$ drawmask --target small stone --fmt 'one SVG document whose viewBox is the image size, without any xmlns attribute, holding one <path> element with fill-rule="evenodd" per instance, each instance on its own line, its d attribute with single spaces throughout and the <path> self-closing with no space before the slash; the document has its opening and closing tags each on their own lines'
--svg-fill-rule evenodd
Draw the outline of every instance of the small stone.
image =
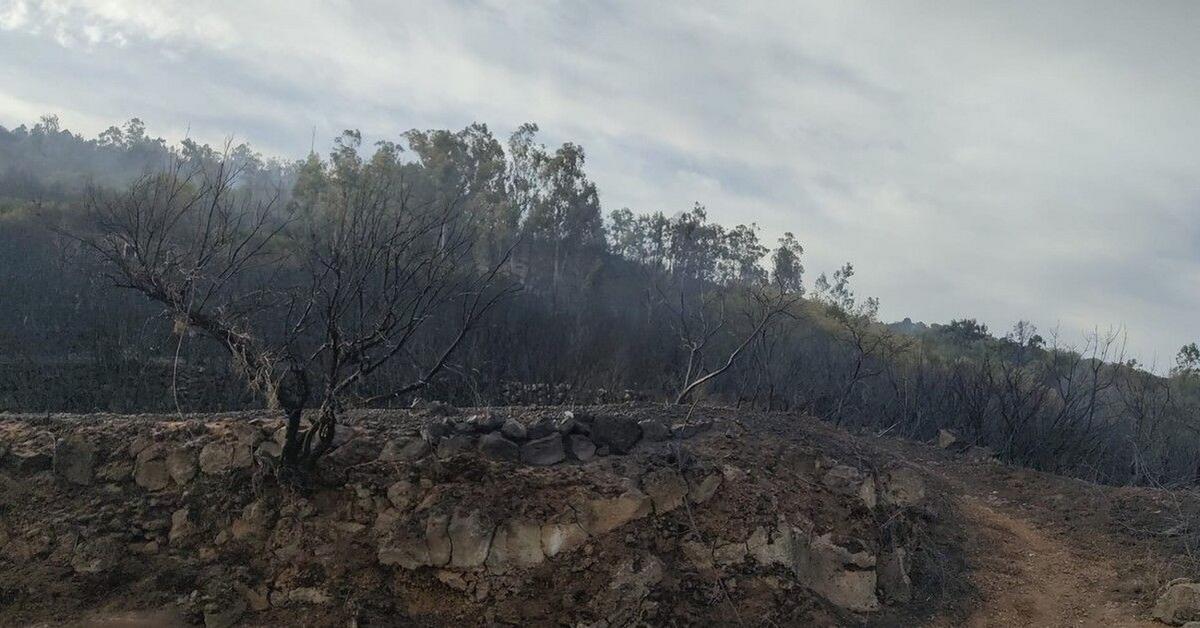
<svg viewBox="0 0 1200 628">
<path fill-rule="evenodd" d="M 257 590 L 239 582 L 234 584 L 234 588 L 244 599 L 250 610 L 257 612 L 264 611 L 270 607 L 270 601 L 266 591 L 265 586 Z"/>
<path fill-rule="evenodd" d="M 947 449 L 953 447 L 958 442 L 958 438 L 952 431 L 945 429 L 939 429 L 937 439 L 937 446 L 942 449 Z"/>
<path fill-rule="evenodd" d="M 562 436 L 556 432 L 546 436 L 529 442 L 521 447 L 521 460 L 529 464 L 541 466 L 553 465 L 565 459 L 565 454 Z"/>
<path fill-rule="evenodd" d="M 501 433 L 507 438 L 515 440 L 524 440 L 527 436 L 527 431 L 524 425 L 514 419 L 510 418 L 503 423 L 501 429 Z"/>
<path fill-rule="evenodd" d="M 571 434 L 568 438 L 571 454 L 578 460 L 585 462 L 595 457 L 596 453 L 596 449 L 595 445 L 588 437 L 581 434 Z"/>
<path fill-rule="evenodd" d="M 287 598 L 289 602 L 309 605 L 321 605 L 328 604 L 331 600 L 330 596 L 320 589 L 309 587 L 295 588 L 287 593 Z"/>
<path fill-rule="evenodd" d="M 457 572 L 445 570 L 438 570 L 435 574 L 436 578 L 445 585 L 450 588 L 457 591 L 464 592 L 468 590 L 468 584 L 461 574 Z"/>
<path fill-rule="evenodd" d="M 480 437 L 479 442 L 479 449 L 485 456 L 494 460 L 509 461 L 516 461 L 520 459 L 520 446 L 514 442 L 506 438 L 501 433 L 493 432 Z"/>
<path fill-rule="evenodd" d="M 189 519 L 189 510 L 186 508 L 181 508 L 174 512 L 171 519 L 171 528 L 168 537 L 169 543 L 174 545 L 195 533 L 196 529 Z"/>
<path fill-rule="evenodd" d="M 92 480 L 95 457 L 95 446 L 80 435 L 73 435 L 56 442 L 52 463 L 54 473 L 59 477 L 71 483 L 79 485 L 89 485 Z"/>
</svg>

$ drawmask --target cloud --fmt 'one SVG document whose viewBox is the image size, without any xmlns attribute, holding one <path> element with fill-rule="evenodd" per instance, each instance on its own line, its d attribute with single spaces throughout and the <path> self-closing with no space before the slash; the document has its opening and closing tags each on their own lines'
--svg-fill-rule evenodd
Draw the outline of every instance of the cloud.
<svg viewBox="0 0 1200 628">
<path fill-rule="evenodd" d="M 578 141 L 588 150 L 589 167 L 609 208 L 676 211 L 702 201 L 716 220 L 759 223 L 768 242 L 787 229 L 798 233 L 818 270 L 853 260 L 861 292 L 881 296 L 885 316 L 937 320 L 973 315 L 1000 329 L 1023 317 L 1073 333 L 1124 323 L 1136 353 L 1163 358 L 1197 334 L 1190 320 L 1200 304 L 1196 290 L 1200 154 L 1200 76 L 1193 71 L 1200 4 L 1180 2 L 1157 4 L 1154 11 L 1125 2 L 950 4 L 931 2 L 701 2 L 672 5 L 618 0 L 594 3 L 506 3 L 489 0 L 360 3 L 146 0 L 0 0 L 0 124 L 27 121 L 34 106 L 62 113 L 66 124 L 93 132 L 135 114 L 159 131 L 214 141 L 234 133 L 268 152 L 295 156 L 307 150 L 312 128 L 323 139 L 354 126 L 380 138 L 414 127 L 459 127 L 479 119 L 502 133 L 529 119 L 541 123 L 546 141 Z"/>
</svg>

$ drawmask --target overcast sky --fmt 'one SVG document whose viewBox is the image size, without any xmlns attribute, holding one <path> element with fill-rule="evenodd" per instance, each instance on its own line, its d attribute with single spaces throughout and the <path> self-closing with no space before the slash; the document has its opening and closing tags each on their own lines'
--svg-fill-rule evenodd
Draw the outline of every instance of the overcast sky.
<svg viewBox="0 0 1200 628">
<path fill-rule="evenodd" d="M 700 200 L 721 223 L 756 222 L 769 242 L 788 229 L 806 245 L 810 270 L 831 270 L 847 259 L 856 265 L 859 290 L 881 297 L 883 318 L 936 321 L 975 316 L 1000 332 L 1022 317 L 1077 341 L 1083 330 L 1125 325 L 1133 354 L 1168 366 L 1181 343 L 1200 339 L 1200 255 L 1200 2 L 796 2 L 542 2 L 459 1 L 431 2 L 112 0 L 70 1 L 0 0 L 0 125 L 13 126 L 56 112 L 66 127 L 92 135 L 116 122 L 139 115 L 155 134 L 213 141 L 232 135 L 268 154 L 297 157 L 307 152 L 314 127 L 319 151 L 343 128 L 360 128 L 370 137 L 394 137 L 408 128 L 458 128 L 485 121 L 501 138 L 523 121 L 539 122 L 546 142 L 581 142 L 607 209 L 680 211 Z"/>
</svg>

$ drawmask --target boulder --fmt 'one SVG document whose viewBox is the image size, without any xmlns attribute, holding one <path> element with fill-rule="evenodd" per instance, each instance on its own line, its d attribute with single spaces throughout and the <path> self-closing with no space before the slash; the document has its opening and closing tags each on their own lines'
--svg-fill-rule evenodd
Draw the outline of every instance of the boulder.
<svg viewBox="0 0 1200 628">
<path fill-rule="evenodd" d="M 547 523 L 540 527 L 541 542 L 543 554 L 547 557 L 553 557 L 561 553 L 567 552 L 582 545 L 587 539 L 587 534 L 579 524 L 574 522 L 564 522 L 560 523 Z"/>
<path fill-rule="evenodd" d="M 405 510 L 414 498 L 415 490 L 413 483 L 407 480 L 402 480 L 392 484 L 387 490 L 387 497 L 390 503 L 396 508 L 400 510 Z"/>
<path fill-rule="evenodd" d="M 423 438 L 414 438 L 397 441 L 388 439 L 379 455 L 378 460 L 382 462 L 406 462 L 419 459 L 429 454 L 431 450 L 430 442 Z"/>
<path fill-rule="evenodd" d="M 447 530 L 452 550 L 450 565 L 458 570 L 482 566 L 486 560 L 493 536 L 494 526 L 484 514 L 478 511 L 467 512 L 458 511 L 450 518 Z"/>
<path fill-rule="evenodd" d="M 687 484 L 676 470 L 669 468 L 664 468 L 647 473 L 642 480 L 642 487 L 652 500 L 656 514 L 663 514 L 677 508 L 683 504 L 688 492 Z"/>
<path fill-rule="evenodd" d="M 580 523 L 583 529 L 590 535 L 599 535 L 610 531 L 630 521 L 647 516 L 651 512 L 653 505 L 649 496 L 639 492 L 631 491 L 614 498 L 604 498 L 588 501 L 578 510 Z"/>
<path fill-rule="evenodd" d="M 705 477 L 690 488 L 688 497 L 694 503 L 701 504 L 707 502 L 716 492 L 722 482 L 722 475 L 719 473 L 712 473 Z"/>
<path fill-rule="evenodd" d="M 1171 583 L 1156 602 L 1153 611 L 1153 618 L 1165 623 L 1178 626 L 1194 621 L 1200 621 L 1200 583 L 1185 581 Z"/>
<path fill-rule="evenodd" d="M 500 432 L 506 437 L 513 440 L 524 440 L 527 436 L 527 431 L 524 425 L 514 419 L 510 418 L 503 423 Z"/>
<path fill-rule="evenodd" d="M 487 412 L 474 415 L 468 418 L 468 424 L 472 426 L 475 431 L 480 432 L 490 432 L 501 428 L 505 421 L 503 417 L 493 414 L 490 412 Z"/>
<path fill-rule="evenodd" d="M 556 420 L 550 417 L 542 417 L 526 428 L 527 438 L 532 439 L 540 439 L 558 432 L 558 425 Z"/>
<path fill-rule="evenodd" d="M 498 526 L 492 540 L 486 562 L 489 572 L 496 574 L 504 574 L 516 569 L 534 566 L 544 561 L 541 536 L 541 525 L 525 520 L 511 519 Z"/>
<path fill-rule="evenodd" d="M 565 459 L 565 454 L 562 436 L 557 433 L 552 433 L 544 437 L 529 442 L 522 446 L 520 454 L 521 460 L 528 464 L 543 466 L 555 464 Z"/>
<path fill-rule="evenodd" d="M 435 446 L 441 439 L 452 435 L 455 431 L 454 423 L 450 419 L 444 418 L 434 418 L 425 422 L 420 431 L 420 435 L 422 439 L 428 442 L 431 446 Z"/>
<path fill-rule="evenodd" d="M 860 498 L 867 508 L 873 508 L 877 502 L 877 494 L 873 480 L 859 469 L 845 464 L 840 464 L 828 469 L 821 482 L 834 493 L 841 495 Z"/>
<path fill-rule="evenodd" d="M 886 471 L 881 480 L 881 501 L 888 505 L 901 508 L 915 506 L 925 499 L 925 481 L 921 475 L 916 469 L 909 467 L 897 467 Z"/>
<path fill-rule="evenodd" d="M 428 564 L 435 566 L 443 566 L 449 563 L 452 557 L 452 542 L 449 533 L 450 516 L 442 514 L 436 514 L 431 516 L 426 520 L 425 529 L 425 544 L 428 550 Z"/>
<path fill-rule="evenodd" d="M 91 484 L 95 462 L 95 447 L 87 440 L 79 435 L 71 435 L 57 442 L 54 451 L 52 465 L 55 475 L 68 482 L 79 485 L 86 485 Z"/>
<path fill-rule="evenodd" d="M 691 438 L 700 434 L 708 431 L 714 427 L 713 421 L 700 421 L 691 423 L 673 425 L 671 429 L 673 438 L 681 440 Z"/>
<path fill-rule="evenodd" d="M 663 421 L 656 419 L 648 419 L 637 422 L 642 432 L 642 436 L 645 440 L 653 442 L 662 441 L 670 439 L 672 434 L 670 427 Z"/>
<path fill-rule="evenodd" d="M 150 491 L 158 491 L 166 488 L 170 481 L 170 474 L 165 461 L 156 459 L 144 461 L 137 463 L 134 472 L 134 479 L 136 484 Z"/>
<path fill-rule="evenodd" d="M 937 446 L 942 449 L 948 449 L 954 446 L 958 442 L 958 438 L 952 431 L 945 429 L 939 429 L 936 441 Z"/>
<path fill-rule="evenodd" d="M 520 459 L 521 449 L 516 443 L 506 438 L 500 432 L 491 432 L 480 437 L 478 446 L 481 453 L 492 460 L 511 461 L 516 461 Z"/>
<path fill-rule="evenodd" d="M 902 604 L 910 601 L 912 596 L 912 585 L 910 577 L 907 553 L 903 548 L 896 548 L 881 553 L 876 571 L 879 590 L 886 602 Z"/>
<path fill-rule="evenodd" d="M 178 449 L 169 453 L 166 458 L 165 463 L 169 474 L 176 484 L 181 485 L 185 485 L 193 479 L 197 473 L 198 467 L 195 455 L 190 451 L 186 449 Z"/>
<path fill-rule="evenodd" d="M 599 446 L 607 447 L 611 453 L 626 454 L 635 446 L 642 436 L 642 430 L 638 423 L 628 417 L 617 415 L 600 415 L 594 419 L 591 428 L 591 438 Z"/>
<path fill-rule="evenodd" d="M 806 545 L 801 546 L 798 558 L 793 565 L 793 570 L 803 584 L 835 605 L 852 611 L 863 612 L 878 610 L 879 602 L 876 592 L 877 576 L 874 557 L 864 551 L 854 552 L 833 542 L 832 535 L 827 534 L 811 539 Z"/>
<path fill-rule="evenodd" d="M 575 459 L 585 462 L 595 457 L 596 451 L 595 444 L 586 436 L 582 434 L 571 434 L 568 438 L 569 447 L 572 455 Z"/>
<path fill-rule="evenodd" d="M 440 458 L 447 458 L 471 451 L 474 446 L 474 440 L 470 435 L 464 434 L 457 434 L 457 435 L 446 437 L 439 441 L 437 447 L 437 456 Z"/>
<path fill-rule="evenodd" d="M 213 475 L 226 472 L 233 466 L 234 452 L 234 447 L 232 443 L 221 441 L 215 441 L 208 443 L 199 453 L 199 467 L 206 474 Z"/>
</svg>

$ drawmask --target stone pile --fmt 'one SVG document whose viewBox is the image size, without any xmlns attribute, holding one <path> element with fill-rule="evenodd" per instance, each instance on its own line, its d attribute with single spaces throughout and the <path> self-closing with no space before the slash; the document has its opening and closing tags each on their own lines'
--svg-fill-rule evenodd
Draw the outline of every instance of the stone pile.
<svg viewBox="0 0 1200 628">
<path fill-rule="evenodd" d="M 388 441 L 379 457 L 385 461 L 412 461 L 432 453 L 441 459 L 475 451 L 487 458 L 498 461 L 517 462 L 533 466 L 548 466 L 568 461 L 586 462 L 597 456 L 629 454 L 639 443 L 691 437 L 711 428 L 711 423 L 671 426 L 654 419 L 638 421 L 623 416 L 602 414 L 598 416 L 567 411 L 558 416 L 544 416 L 527 425 L 514 418 L 507 418 L 491 413 L 481 413 L 468 416 L 438 416 L 427 420 L 419 436 L 400 441 Z"/>
</svg>

